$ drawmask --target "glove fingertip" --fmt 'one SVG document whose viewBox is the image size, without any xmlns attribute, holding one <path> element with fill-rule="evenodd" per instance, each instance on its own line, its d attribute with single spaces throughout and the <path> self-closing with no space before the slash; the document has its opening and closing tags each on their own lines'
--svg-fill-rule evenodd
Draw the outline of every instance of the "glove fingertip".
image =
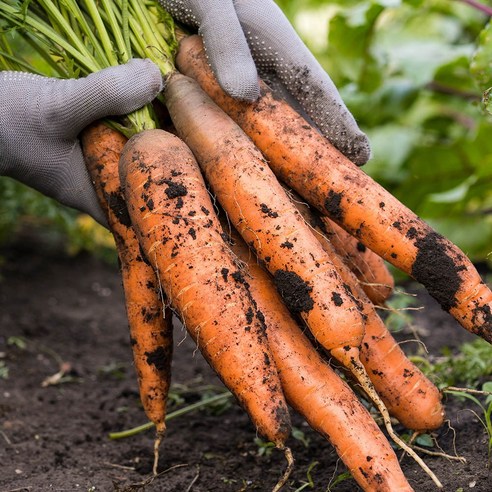
<svg viewBox="0 0 492 492">
<path fill-rule="evenodd" d="M 137 109 L 152 101 L 162 88 L 163 84 L 162 78 L 159 68 L 149 59 L 132 59 L 125 64 L 108 68 L 92 74 L 85 78 L 74 81 L 65 95 L 67 112 L 65 118 L 59 118 L 66 129 L 68 119 L 73 130 L 76 134 L 88 124 L 97 119 L 110 115 L 124 115 Z M 78 115 L 75 121 L 73 115 Z"/>
<path fill-rule="evenodd" d="M 353 139 L 345 143 L 344 148 L 338 149 L 345 155 L 355 164 L 358 166 L 362 166 L 370 160 L 371 156 L 371 148 L 370 143 L 368 137 L 364 134 L 359 134 Z"/>
<path fill-rule="evenodd" d="M 260 97 L 260 89 L 256 73 L 256 69 L 253 78 L 251 74 L 245 73 L 240 69 L 238 70 L 232 70 L 225 73 L 218 73 L 217 77 L 219 84 L 227 94 L 236 99 L 249 102 L 254 102 Z"/>
<path fill-rule="evenodd" d="M 129 72 L 128 74 L 124 74 L 124 79 L 128 80 L 132 80 L 139 90 L 132 95 L 131 99 L 133 99 L 132 103 L 142 105 L 153 100 L 158 93 L 163 89 L 164 83 L 160 69 L 154 62 L 149 59 L 131 59 L 123 67 L 127 68 Z"/>
<path fill-rule="evenodd" d="M 252 102 L 258 99 L 260 95 L 260 91 L 256 66 L 247 43 L 246 38 L 241 28 L 235 13 L 229 17 L 228 36 L 217 37 L 215 21 L 205 22 L 200 26 L 199 33 L 202 36 L 207 59 L 220 86 L 227 94 L 236 99 Z"/>
</svg>

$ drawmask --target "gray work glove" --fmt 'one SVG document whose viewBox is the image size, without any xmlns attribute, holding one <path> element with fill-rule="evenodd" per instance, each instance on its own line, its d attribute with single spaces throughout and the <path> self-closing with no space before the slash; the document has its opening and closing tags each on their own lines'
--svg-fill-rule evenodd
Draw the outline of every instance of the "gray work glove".
<svg viewBox="0 0 492 492">
<path fill-rule="evenodd" d="M 20 72 L 0 72 L 0 175 L 10 176 L 64 204 L 89 214 L 102 224 L 106 223 L 85 165 L 81 148 L 77 135 L 91 122 L 110 115 L 121 115 L 132 111 L 151 101 L 162 88 L 162 80 L 159 69 L 151 61 L 134 59 L 122 66 L 109 68 L 80 79 L 59 80 Z"/>
<path fill-rule="evenodd" d="M 344 104 L 333 82 L 298 36 L 278 6 L 271 0 L 159 0 L 165 9 L 176 19 L 188 25 L 195 27 L 203 38 L 209 61 L 221 87 L 233 97 L 244 100 L 253 101 L 259 97 L 258 74 L 270 84 L 274 90 L 296 102 L 304 113 L 308 115 L 325 137 L 356 164 L 363 165 L 370 158 L 370 147 L 366 135 L 361 132 L 353 117 Z"/>
</svg>

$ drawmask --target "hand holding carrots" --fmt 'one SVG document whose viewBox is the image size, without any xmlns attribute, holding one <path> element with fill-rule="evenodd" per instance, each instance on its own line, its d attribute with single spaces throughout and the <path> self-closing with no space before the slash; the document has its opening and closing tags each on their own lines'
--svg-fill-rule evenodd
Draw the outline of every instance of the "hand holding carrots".
<svg viewBox="0 0 492 492">
<path fill-rule="evenodd" d="M 370 156 L 370 146 L 367 138 L 361 131 L 345 105 L 331 79 L 299 37 L 279 7 L 271 0 L 160 0 L 161 4 L 177 19 L 199 30 L 207 50 L 208 60 L 219 83 L 226 93 L 239 100 L 254 101 L 260 96 L 258 75 L 267 82 L 279 96 L 284 97 L 313 121 L 324 136 L 337 148 L 356 164 L 361 165 L 366 163 Z"/>
<path fill-rule="evenodd" d="M 0 175 L 12 177 L 67 205 L 90 214 L 101 224 L 107 224 L 98 202 L 92 184 L 86 169 L 77 135 L 90 123 L 105 116 L 128 113 L 152 100 L 161 88 L 161 76 L 156 66 L 148 60 L 133 60 L 127 64 L 110 68 L 78 80 L 62 80 L 38 76 L 21 72 L 0 71 Z"/>
</svg>

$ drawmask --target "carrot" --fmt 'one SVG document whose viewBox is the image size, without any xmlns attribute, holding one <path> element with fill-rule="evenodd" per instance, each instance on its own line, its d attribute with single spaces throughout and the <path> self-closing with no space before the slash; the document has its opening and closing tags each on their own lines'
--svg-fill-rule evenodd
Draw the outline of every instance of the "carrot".
<svg viewBox="0 0 492 492">
<path fill-rule="evenodd" d="M 369 299 L 376 305 L 383 305 L 386 300 L 391 296 L 394 288 L 394 279 L 385 264 L 383 259 L 346 231 L 330 219 L 326 217 L 321 217 L 320 226 L 337 253 L 356 276 Z"/>
<path fill-rule="evenodd" d="M 250 274 L 246 276 L 251 292 L 257 301 L 259 310 L 264 314 L 268 332 L 268 339 L 275 363 L 279 371 L 282 387 L 288 402 L 296 411 L 305 417 L 310 426 L 330 441 L 358 484 L 367 492 L 378 492 L 409 491 L 413 490 L 403 475 L 397 458 L 393 450 L 375 422 L 350 389 L 320 356 L 299 328 L 280 298 L 269 275 L 257 262 L 256 258 L 248 249 L 237 233 L 232 232 L 233 251 L 247 266 Z"/>
<path fill-rule="evenodd" d="M 143 249 L 154 268 L 173 308 L 177 313 L 207 360 L 248 413 L 260 433 L 282 449 L 290 430 L 290 419 L 277 372 L 268 347 L 262 314 L 257 311 L 246 282 L 226 242 L 198 166 L 191 152 L 178 137 L 160 130 L 149 130 L 132 137 L 124 148 L 120 161 L 120 177 L 124 184 L 129 213 Z"/>
<path fill-rule="evenodd" d="M 363 326 L 361 314 L 343 284 L 332 263 L 292 203 L 257 149 L 239 127 L 205 95 L 196 82 L 176 73 L 168 82 L 164 92 L 166 103 L 178 134 L 192 150 L 214 193 L 238 231 L 274 276 L 277 287 L 290 310 L 302 316 L 319 342 L 328 350 L 337 352 L 339 358 L 346 359 L 357 352 L 363 337 Z"/>
<path fill-rule="evenodd" d="M 177 65 L 181 72 L 196 79 L 217 104 L 237 122 L 264 154 L 278 178 L 296 191 L 311 204 L 327 215 L 373 251 L 423 284 L 434 298 L 468 330 L 492 343 L 492 293 L 482 280 L 476 269 L 461 250 L 434 230 L 339 152 L 284 101 L 275 98 L 265 84 L 261 85 L 261 97 L 253 104 L 237 101 L 225 95 L 216 82 L 206 60 L 199 37 L 183 38 L 177 58 Z"/>
<path fill-rule="evenodd" d="M 359 349 L 364 333 L 364 326 L 359 307 L 342 281 L 332 262 L 286 194 L 258 150 L 246 135 L 200 88 L 194 80 L 179 74 L 174 74 L 168 79 L 164 92 L 168 109 L 178 134 L 192 150 L 211 187 L 239 233 L 274 276 L 277 287 L 289 309 L 302 317 L 317 340 L 354 375 L 361 386 L 378 408 L 393 440 L 416 460 L 439 485 L 437 479 L 423 462 L 393 431 L 389 414 L 360 361 Z"/>
<path fill-rule="evenodd" d="M 102 123 L 96 123 L 85 130 L 82 134 L 82 142 L 86 164 L 94 183 L 100 204 L 106 215 L 109 227 L 114 237 L 118 253 L 122 275 L 133 356 L 138 379 L 141 402 L 148 418 L 155 424 L 157 433 L 155 453 L 154 473 L 156 469 L 158 456 L 157 449 L 165 431 L 166 403 L 170 385 L 171 365 L 173 342 L 171 316 L 169 309 L 164 315 L 163 302 L 159 294 L 158 284 L 154 271 L 140 250 L 139 243 L 131 224 L 120 184 L 118 172 L 118 163 L 121 152 L 127 140 L 123 135 Z"/>
<path fill-rule="evenodd" d="M 323 248 L 330 256 L 342 278 L 361 307 L 365 320 L 365 333 L 360 352 L 362 362 L 373 384 L 391 415 L 395 417 L 407 428 L 417 431 L 425 431 L 437 429 L 442 426 L 444 418 L 444 412 L 441 402 L 441 394 L 437 388 L 406 356 L 377 313 L 373 305 L 355 276 L 339 256 L 330 242 L 319 227 L 320 221 L 313 210 L 299 201 L 295 201 L 296 206 L 305 219 L 313 228 Z"/>
<path fill-rule="evenodd" d="M 366 247 L 363 244 L 326 216 L 322 216 L 318 214 L 316 217 L 316 225 L 328 239 L 337 254 L 356 276 L 361 286 L 370 300 L 377 305 L 383 305 L 393 292 L 394 286 L 394 279 L 384 262 L 382 258 Z M 286 187 L 287 192 L 294 202 L 302 204 L 305 203 L 299 195 Z"/>
</svg>

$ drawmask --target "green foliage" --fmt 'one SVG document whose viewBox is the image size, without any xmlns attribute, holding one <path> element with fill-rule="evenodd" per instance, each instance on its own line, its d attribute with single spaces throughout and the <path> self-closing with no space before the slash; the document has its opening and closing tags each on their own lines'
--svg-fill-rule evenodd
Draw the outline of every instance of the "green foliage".
<svg viewBox="0 0 492 492">
<path fill-rule="evenodd" d="M 314 481 L 312 477 L 312 473 L 313 469 L 320 463 L 317 461 L 312 461 L 308 467 L 306 474 L 306 481 L 301 481 L 302 485 L 294 491 L 296 492 L 300 492 L 308 488 L 313 489 L 314 489 L 315 485 Z"/>
<path fill-rule="evenodd" d="M 482 392 L 486 394 L 485 402 L 482 402 L 479 397 L 473 395 L 473 394 L 462 391 L 447 390 L 446 393 L 453 395 L 459 398 L 464 398 L 472 401 L 480 408 L 481 414 L 474 412 L 484 428 L 488 438 L 488 454 L 489 466 L 492 455 L 492 381 L 489 381 L 482 386 Z"/>
<path fill-rule="evenodd" d="M 327 492 L 331 492 L 335 490 L 335 489 L 339 484 L 348 480 L 352 479 L 352 477 L 351 472 L 347 471 L 340 474 L 330 483 L 328 487 Z"/>
<path fill-rule="evenodd" d="M 112 263 L 117 262 L 113 239 L 109 232 L 89 217 L 59 204 L 54 200 L 20 183 L 9 178 L 1 177 L 0 182 L 0 244 L 7 245 L 16 241 L 27 233 L 29 237 L 36 236 L 49 246 L 58 246 L 63 245 L 68 253 L 74 255 L 86 250 Z"/>
<path fill-rule="evenodd" d="M 7 346 L 11 346 L 16 347 L 20 350 L 25 350 L 27 346 L 27 342 L 25 338 L 21 336 L 11 336 L 7 338 Z"/>
<path fill-rule="evenodd" d="M 472 342 L 464 343 L 459 349 L 457 353 L 447 348 L 442 349 L 442 356 L 430 361 L 419 358 L 414 358 L 414 362 L 416 362 L 425 374 L 434 381 L 439 388 L 444 388 L 450 386 L 463 385 L 474 388 L 480 385 L 483 381 L 492 376 L 492 346 L 480 338 Z"/>
<path fill-rule="evenodd" d="M 310 438 L 307 436 L 305 434 L 302 430 L 296 427 L 292 427 L 291 436 L 296 440 L 300 442 L 304 445 L 304 447 L 308 448 L 310 444 Z"/>
<path fill-rule="evenodd" d="M 417 308 L 417 298 L 409 294 L 396 292 L 386 301 L 386 305 L 388 312 L 384 319 L 386 327 L 392 332 L 398 332 L 411 325 L 413 317 L 412 308 Z"/>
<path fill-rule="evenodd" d="M 258 437 L 257 437 L 253 440 L 257 447 L 257 452 L 258 456 L 263 456 L 267 457 L 271 455 L 274 449 L 276 448 L 275 443 L 267 441 L 265 441 L 262 439 Z"/>
<path fill-rule="evenodd" d="M 6 361 L 0 360 L 0 379 L 8 379 L 9 375 L 9 369 L 5 362 Z"/>
</svg>

